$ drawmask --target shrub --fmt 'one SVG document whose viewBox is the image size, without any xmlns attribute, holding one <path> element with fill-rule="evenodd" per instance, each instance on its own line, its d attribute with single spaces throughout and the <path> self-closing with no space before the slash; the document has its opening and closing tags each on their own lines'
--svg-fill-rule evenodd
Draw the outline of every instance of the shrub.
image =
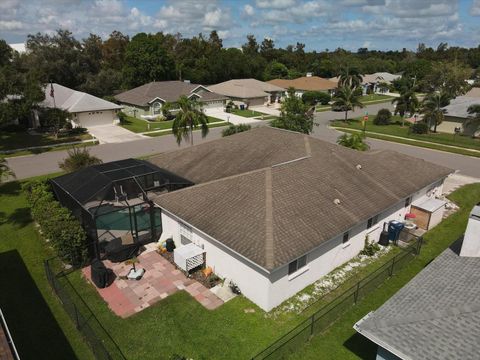
<svg viewBox="0 0 480 360">
<path fill-rule="evenodd" d="M 31 208 L 31 213 L 33 218 L 39 225 L 46 239 L 50 240 L 53 247 L 62 260 L 73 265 L 79 265 L 84 264 L 87 259 L 88 253 L 86 246 L 87 235 L 77 219 L 72 214 L 68 209 L 62 206 L 54 197 L 49 184 L 45 181 L 34 181 L 24 184 L 22 188 L 26 195 L 27 200 Z"/>
<path fill-rule="evenodd" d="M 392 115 L 392 114 L 389 109 L 380 109 L 377 114 L 373 121 L 374 124 L 377 125 L 389 125 L 391 121 Z"/>
<path fill-rule="evenodd" d="M 372 256 L 381 249 L 377 242 L 370 242 L 369 237 L 367 234 L 365 237 L 364 249 L 360 251 L 361 256 L 362 255 L 368 256 Z"/>
<path fill-rule="evenodd" d="M 87 129 L 82 127 L 78 127 L 74 128 L 71 128 L 71 130 L 69 130 L 69 135 L 80 135 L 85 134 L 87 133 Z"/>
<path fill-rule="evenodd" d="M 103 162 L 97 157 L 91 155 L 86 147 L 81 148 L 77 147 L 73 147 L 72 149 L 68 151 L 68 157 L 64 161 L 59 163 L 59 167 L 63 170 L 67 172 L 73 172 L 85 168 L 89 166 L 99 164 Z"/>
<path fill-rule="evenodd" d="M 121 124 L 124 124 L 126 121 L 128 116 L 123 112 L 121 110 L 117 115 L 119 120 Z"/>
<path fill-rule="evenodd" d="M 251 125 L 246 124 L 232 125 L 222 131 L 222 136 L 224 137 L 232 135 L 238 133 L 250 130 L 251 129 Z"/>
<path fill-rule="evenodd" d="M 428 133 L 428 126 L 426 123 L 422 122 L 417 122 L 410 127 L 412 133 L 419 134 L 424 134 Z"/>
<path fill-rule="evenodd" d="M 328 93 L 317 91 L 307 91 L 302 95 L 302 99 L 305 104 L 313 105 L 318 103 L 323 105 L 327 105 L 331 99 L 331 97 Z"/>
</svg>

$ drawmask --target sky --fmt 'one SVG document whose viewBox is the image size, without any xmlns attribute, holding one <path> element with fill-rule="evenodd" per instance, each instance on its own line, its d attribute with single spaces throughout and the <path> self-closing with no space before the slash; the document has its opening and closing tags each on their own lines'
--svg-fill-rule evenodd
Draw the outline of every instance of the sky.
<svg viewBox="0 0 480 360">
<path fill-rule="evenodd" d="M 152 32 L 179 33 L 187 37 L 216 30 L 223 39 L 225 47 L 238 47 L 245 42 L 247 34 L 254 34 L 259 42 L 264 38 L 272 38 L 278 48 L 299 42 L 306 44 L 306 50 L 333 50 L 339 47 L 354 51 L 361 47 L 378 50 L 415 49 L 420 42 L 435 48 L 440 42 L 446 42 L 451 46 L 476 47 L 480 45 L 480 0 L 255 0 L 48 0 L 0 0 L 0 37 L 11 43 L 24 42 L 28 34 L 39 32 L 52 33 L 59 28 L 71 30 L 78 39 L 86 38 L 90 32 L 106 38 L 114 29 L 130 35 L 140 32 Z"/>
</svg>

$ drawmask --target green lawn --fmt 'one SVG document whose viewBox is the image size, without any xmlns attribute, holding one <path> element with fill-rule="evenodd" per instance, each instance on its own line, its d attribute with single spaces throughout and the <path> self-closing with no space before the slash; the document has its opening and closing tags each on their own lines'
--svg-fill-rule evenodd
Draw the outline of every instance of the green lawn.
<svg viewBox="0 0 480 360">
<path fill-rule="evenodd" d="M 82 143 L 84 144 L 69 145 L 55 146 L 44 148 L 26 150 L 22 150 L 13 152 L 9 152 L 8 154 L 0 154 L 0 158 L 11 157 L 30 155 L 53 151 L 58 151 L 71 149 L 73 147 L 89 147 L 93 146 L 98 145 L 98 141 L 91 141 L 93 142 Z"/>
<path fill-rule="evenodd" d="M 254 117 L 256 117 L 264 115 L 269 115 L 267 114 L 253 110 L 245 109 L 247 110 L 236 109 L 232 109 L 231 112 L 233 114 L 240 116 L 249 118 Z"/>
<path fill-rule="evenodd" d="M 218 122 L 220 123 L 211 124 L 210 123 L 208 127 L 211 128 L 220 127 L 229 125 L 229 123 L 216 118 L 209 117 L 209 121 L 212 123 L 214 122 Z M 151 137 L 155 137 L 167 135 L 171 135 L 173 133 L 170 131 L 166 131 L 164 132 L 147 133 L 144 135 Z M 198 130 L 193 130 L 196 131 L 200 131 Z"/>
<path fill-rule="evenodd" d="M 140 119 L 128 116 L 126 121 L 120 125 L 130 131 L 137 133 L 141 133 L 149 131 L 171 129 L 173 124 L 173 120 L 168 121 L 154 122 Z M 210 123 L 215 122 L 220 122 L 223 120 L 216 118 L 212 117 L 208 117 Z"/>
<path fill-rule="evenodd" d="M 448 197 L 460 206 L 460 210 L 425 235 L 425 242 L 419 256 L 406 267 L 384 283 L 381 287 L 368 295 L 355 306 L 347 310 L 338 321 L 325 332 L 312 338 L 310 342 L 293 355 L 291 359 L 318 359 L 320 354 L 328 354 L 327 358 L 331 359 L 354 360 L 374 360 L 376 353 L 376 345 L 354 331 L 353 325 L 369 312 L 375 310 L 399 290 L 428 264 L 452 243 L 462 235 L 465 229 L 469 213 L 474 205 L 480 201 L 480 184 L 466 185 L 452 194 Z"/>
<path fill-rule="evenodd" d="M 394 97 L 388 95 L 378 94 L 370 94 L 368 95 L 363 95 L 360 100 L 362 101 L 360 102 L 374 102 L 389 101 L 393 99 Z"/>
<path fill-rule="evenodd" d="M 92 137 L 89 133 L 85 134 L 73 136 L 62 136 L 57 139 L 52 135 L 45 134 L 31 135 L 26 132 L 10 132 L 0 131 L 0 151 L 7 151 L 29 147 L 54 145 L 62 143 L 75 142 L 79 141 L 92 139 Z"/>
<path fill-rule="evenodd" d="M 33 225 L 25 198 L 21 193 L 19 181 L 0 185 L 0 307 L 4 313 L 21 358 L 26 359 L 93 359 L 93 355 L 83 341 L 57 299 L 53 294 L 45 276 L 42 260 L 52 255 L 49 251 Z"/>
<path fill-rule="evenodd" d="M 466 136 L 456 135 L 445 133 L 440 133 L 418 134 L 409 133 L 409 127 L 407 122 L 404 127 L 397 123 L 401 122 L 401 117 L 397 116 L 393 116 L 393 121 L 397 122 L 396 124 L 386 125 L 376 125 L 372 123 L 376 115 L 370 117 L 366 124 L 366 131 L 382 134 L 398 136 L 408 139 L 422 140 L 444 145 L 449 145 L 472 149 L 480 150 L 480 139 L 476 139 Z M 357 118 L 346 123 L 343 121 L 339 120 L 332 122 L 332 126 L 350 129 L 363 130 L 361 118 Z M 392 141 L 396 141 L 393 138 Z"/>
</svg>

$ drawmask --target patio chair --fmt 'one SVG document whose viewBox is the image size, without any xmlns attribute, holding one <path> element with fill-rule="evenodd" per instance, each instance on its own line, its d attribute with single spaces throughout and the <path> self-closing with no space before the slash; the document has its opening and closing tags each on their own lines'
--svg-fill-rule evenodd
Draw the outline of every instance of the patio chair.
<svg viewBox="0 0 480 360">
<path fill-rule="evenodd" d="M 122 262 L 127 260 L 137 255 L 139 250 L 142 245 L 138 243 L 136 243 L 131 233 L 128 233 L 117 239 L 112 240 L 105 248 L 106 258 L 113 262 Z"/>
<path fill-rule="evenodd" d="M 103 262 L 99 260 L 94 260 L 91 265 L 91 279 L 97 288 L 104 288 L 109 286 L 112 282 L 114 277 L 114 272 L 110 269 L 106 268 Z"/>
</svg>

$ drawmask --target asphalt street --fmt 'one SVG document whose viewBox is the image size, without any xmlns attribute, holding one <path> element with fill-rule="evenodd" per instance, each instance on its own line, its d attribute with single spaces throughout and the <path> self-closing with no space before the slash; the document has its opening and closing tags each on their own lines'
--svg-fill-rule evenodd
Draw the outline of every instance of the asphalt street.
<svg viewBox="0 0 480 360">
<path fill-rule="evenodd" d="M 480 158 L 472 157 L 390 142 L 373 139 L 367 139 L 372 149 L 388 149 L 446 166 L 458 171 L 464 175 L 480 178 Z M 132 157 L 140 157 L 173 150 L 190 145 L 185 143 L 179 146 L 172 134 L 153 138 L 145 138 L 138 140 L 121 143 L 112 143 L 95 146 L 90 148 L 90 152 L 105 162 Z M 67 151 L 54 151 L 33 155 L 9 158 L 8 163 L 19 179 L 28 178 L 34 176 L 43 175 L 60 171 L 58 164 L 67 156 Z M 329 121 L 333 119 L 343 119 L 343 113 L 328 111 L 315 114 L 316 125 L 311 136 L 334 143 L 341 133 L 327 127 Z M 363 116 L 366 111 L 370 114 L 375 114 L 379 109 L 387 107 L 392 108 L 392 104 L 386 103 L 368 105 L 365 109 L 359 109 L 348 116 Z M 202 139 L 199 132 L 195 132 L 194 137 L 195 144 L 216 139 L 221 137 L 222 128 L 212 128 L 206 138 Z"/>
</svg>

